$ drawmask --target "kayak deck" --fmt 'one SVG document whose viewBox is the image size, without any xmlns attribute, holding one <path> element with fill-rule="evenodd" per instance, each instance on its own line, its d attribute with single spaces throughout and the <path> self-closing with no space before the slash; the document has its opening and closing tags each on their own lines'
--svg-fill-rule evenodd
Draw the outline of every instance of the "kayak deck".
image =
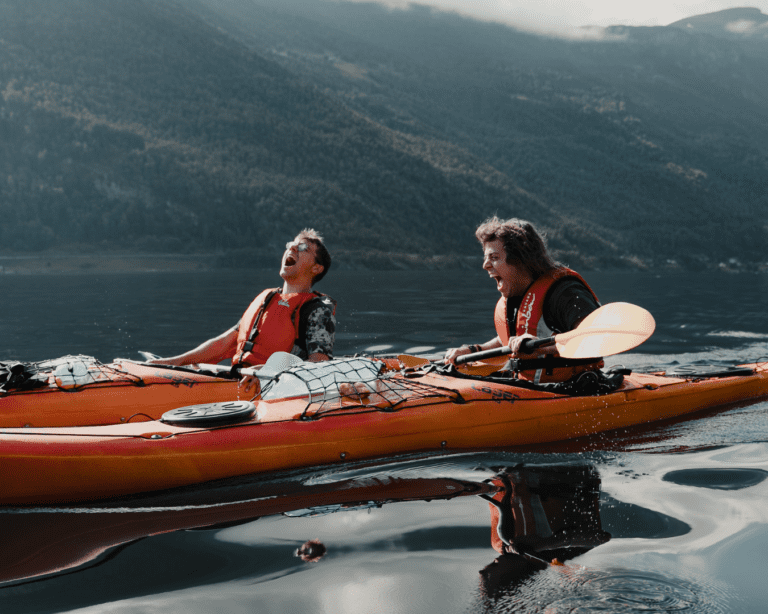
<svg viewBox="0 0 768 614">
<path fill-rule="evenodd" d="M 118 359 L 107 365 L 89 356 L 66 356 L 55 360 L 20 365 L 14 377 L 0 388 L 0 427 L 51 427 L 117 424 L 128 422 L 139 417 L 157 419 L 165 412 L 182 405 L 232 400 L 238 397 L 238 380 L 192 369 L 165 367 Z"/>
</svg>

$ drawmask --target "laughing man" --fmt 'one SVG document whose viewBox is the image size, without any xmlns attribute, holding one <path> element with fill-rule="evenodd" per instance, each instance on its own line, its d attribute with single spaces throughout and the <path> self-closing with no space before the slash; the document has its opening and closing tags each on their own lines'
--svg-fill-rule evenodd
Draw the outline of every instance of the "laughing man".
<svg viewBox="0 0 768 614">
<path fill-rule="evenodd" d="M 215 364 L 226 359 L 232 359 L 233 366 L 255 366 L 264 364 L 271 354 L 278 351 L 289 352 L 309 361 L 331 360 L 335 334 L 335 300 L 311 289 L 326 274 L 331 264 L 331 258 L 320 235 L 312 229 L 305 229 L 286 245 L 281 264 L 280 275 L 283 280 L 282 288 L 267 289 L 256 297 L 235 326 L 225 332 L 178 356 L 155 359 L 149 362 L 156 364 L 184 365 L 200 363 Z"/>
<path fill-rule="evenodd" d="M 448 349 L 445 360 L 453 364 L 458 356 L 505 346 L 510 346 L 514 369 L 520 378 L 539 383 L 563 381 L 584 371 L 598 369 L 601 361 L 567 361 L 560 358 L 554 346 L 542 347 L 529 354 L 520 353 L 520 346 L 525 338 L 546 337 L 572 330 L 590 313 L 599 307 L 599 302 L 593 291 L 579 274 L 555 262 L 549 255 L 544 241 L 531 223 L 514 218 L 504 221 L 494 216 L 479 226 L 475 234 L 482 246 L 484 255 L 483 267 L 494 281 L 501 296 L 496 307 L 494 319 L 497 336 L 486 343 Z"/>
</svg>

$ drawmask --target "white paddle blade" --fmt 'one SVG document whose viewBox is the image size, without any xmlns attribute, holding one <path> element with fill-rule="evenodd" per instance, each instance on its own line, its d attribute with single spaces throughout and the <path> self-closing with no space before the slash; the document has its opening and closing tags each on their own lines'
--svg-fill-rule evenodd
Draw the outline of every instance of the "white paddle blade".
<svg viewBox="0 0 768 614">
<path fill-rule="evenodd" d="M 555 336 L 556 344 L 560 356 L 567 358 L 595 358 L 614 355 L 637 347 L 651 336 L 655 329 L 655 321 L 650 312 L 638 306 L 627 303 L 616 302 L 605 305 L 586 317 L 575 330 Z"/>
</svg>

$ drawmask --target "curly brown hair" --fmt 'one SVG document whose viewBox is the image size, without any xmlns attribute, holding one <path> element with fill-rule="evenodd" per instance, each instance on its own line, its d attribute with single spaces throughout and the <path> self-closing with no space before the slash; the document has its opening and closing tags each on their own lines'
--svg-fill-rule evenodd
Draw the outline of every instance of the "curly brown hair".
<svg viewBox="0 0 768 614">
<path fill-rule="evenodd" d="M 501 240 L 505 250 L 507 263 L 525 267 L 534 278 L 535 278 L 561 265 L 548 254 L 544 238 L 530 222 L 515 218 L 503 220 L 495 216 L 484 221 L 477 229 L 475 235 L 480 242 L 484 243 Z"/>
</svg>

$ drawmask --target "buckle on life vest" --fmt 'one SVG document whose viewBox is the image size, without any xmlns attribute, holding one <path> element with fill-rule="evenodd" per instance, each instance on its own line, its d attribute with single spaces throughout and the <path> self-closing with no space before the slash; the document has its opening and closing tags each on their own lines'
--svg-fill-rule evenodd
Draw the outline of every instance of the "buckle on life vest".
<svg viewBox="0 0 768 614">
<path fill-rule="evenodd" d="M 542 369 L 544 360 L 540 358 L 536 359 L 528 359 L 510 358 L 504 366 L 503 369 L 518 374 L 523 371 Z"/>
<path fill-rule="evenodd" d="M 550 354 L 544 355 L 545 374 L 550 377 L 553 373 L 553 367 L 554 357 Z"/>
<path fill-rule="evenodd" d="M 254 346 L 254 343 L 251 341 L 246 341 L 243 346 L 243 350 L 246 352 L 250 352 Z"/>
</svg>

